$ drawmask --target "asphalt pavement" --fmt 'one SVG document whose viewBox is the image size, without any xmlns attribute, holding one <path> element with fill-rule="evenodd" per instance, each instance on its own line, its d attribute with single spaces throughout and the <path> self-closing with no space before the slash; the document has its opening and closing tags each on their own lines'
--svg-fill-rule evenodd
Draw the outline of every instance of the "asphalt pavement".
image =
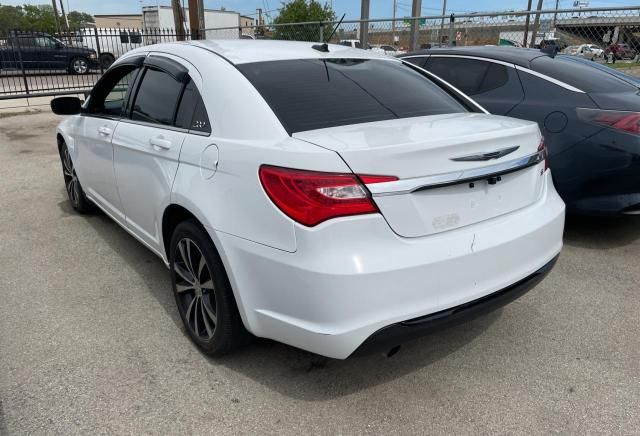
<svg viewBox="0 0 640 436">
<path fill-rule="evenodd" d="M 407 344 L 393 358 L 375 355 L 339 361 L 327 359 L 267 340 L 257 340 L 235 355 L 213 360 L 199 353 L 185 335 L 171 294 L 169 276 L 162 262 L 102 214 L 80 216 L 67 203 L 55 142 L 55 126 L 59 118 L 49 113 L 0 118 L 0 357 L 0 434 L 245 434 L 250 433 L 273 434 L 640 434 L 640 216 L 570 219 L 566 227 L 565 246 L 556 268 L 540 285 L 517 301 L 486 317 Z"/>
</svg>

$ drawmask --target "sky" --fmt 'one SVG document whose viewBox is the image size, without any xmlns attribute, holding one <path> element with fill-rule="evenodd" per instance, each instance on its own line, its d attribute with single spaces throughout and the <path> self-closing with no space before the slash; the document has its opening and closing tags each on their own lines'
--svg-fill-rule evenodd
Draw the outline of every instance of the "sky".
<svg viewBox="0 0 640 436">
<path fill-rule="evenodd" d="M 63 0 L 67 10 L 77 10 L 94 14 L 139 13 L 142 6 L 169 5 L 171 0 Z M 526 10 L 527 0 L 447 0 L 447 14 L 483 11 L 519 10 Z M 215 9 L 224 7 L 228 10 L 235 10 L 242 14 L 255 16 L 257 8 L 261 8 L 275 17 L 282 4 L 282 0 L 205 0 L 205 7 Z M 345 13 L 347 19 L 360 19 L 360 0 L 327 0 L 333 7 L 338 17 Z M 392 16 L 393 0 L 370 0 L 370 18 L 386 18 Z M 590 6 L 597 7 L 635 6 L 639 4 L 639 0 L 590 0 Z M 440 15 L 442 8 L 442 0 L 422 0 L 422 15 Z M 397 16 L 411 16 L 411 0 L 397 0 Z M 49 0 L 0 0 L 0 5 L 41 4 L 50 4 Z M 560 8 L 571 8 L 574 0 L 560 0 Z M 553 9 L 555 5 L 555 0 L 544 0 L 543 9 Z M 533 0 L 534 8 L 537 2 Z"/>
</svg>

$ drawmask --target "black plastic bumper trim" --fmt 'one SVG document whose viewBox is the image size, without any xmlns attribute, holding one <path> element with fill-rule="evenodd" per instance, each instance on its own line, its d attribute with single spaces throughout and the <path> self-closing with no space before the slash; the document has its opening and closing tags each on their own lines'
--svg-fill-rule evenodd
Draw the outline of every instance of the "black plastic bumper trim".
<svg viewBox="0 0 640 436">
<path fill-rule="evenodd" d="M 389 325 L 370 335 L 351 355 L 361 355 L 379 351 L 386 351 L 403 343 L 457 324 L 469 321 L 484 314 L 491 312 L 513 301 L 523 295 L 542 281 L 555 265 L 558 255 L 541 268 L 525 278 L 508 287 L 467 303 L 424 316 Z"/>
</svg>

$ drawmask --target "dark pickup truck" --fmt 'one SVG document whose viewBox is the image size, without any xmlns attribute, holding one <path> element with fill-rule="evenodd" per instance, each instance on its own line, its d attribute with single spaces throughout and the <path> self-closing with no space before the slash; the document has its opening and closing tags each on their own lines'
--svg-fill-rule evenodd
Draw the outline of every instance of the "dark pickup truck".
<svg viewBox="0 0 640 436">
<path fill-rule="evenodd" d="M 36 69 L 45 70 L 65 70 L 72 74 L 87 74 L 92 69 L 99 68 L 95 50 L 86 48 L 69 46 L 48 34 L 40 32 L 11 32 L 6 39 L 0 45 L 0 69 L 20 69 L 31 70 Z"/>
</svg>

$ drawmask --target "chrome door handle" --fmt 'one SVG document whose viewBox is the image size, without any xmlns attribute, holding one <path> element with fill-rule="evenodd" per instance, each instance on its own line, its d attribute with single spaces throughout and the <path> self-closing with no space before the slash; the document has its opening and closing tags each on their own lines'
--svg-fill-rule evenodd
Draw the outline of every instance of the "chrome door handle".
<svg viewBox="0 0 640 436">
<path fill-rule="evenodd" d="M 164 149 L 166 150 L 171 148 L 171 141 L 165 139 L 161 137 L 154 137 L 149 140 L 150 145 L 154 147 L 155 148 Z"/>
<path fill-rule="evenodd" d="M 103 126 L 98 128 L 98 133 L 101 135 L 108 136 L 112 134 L 112 129 L 109 128 L 105 126 Z"/>
</svg>

